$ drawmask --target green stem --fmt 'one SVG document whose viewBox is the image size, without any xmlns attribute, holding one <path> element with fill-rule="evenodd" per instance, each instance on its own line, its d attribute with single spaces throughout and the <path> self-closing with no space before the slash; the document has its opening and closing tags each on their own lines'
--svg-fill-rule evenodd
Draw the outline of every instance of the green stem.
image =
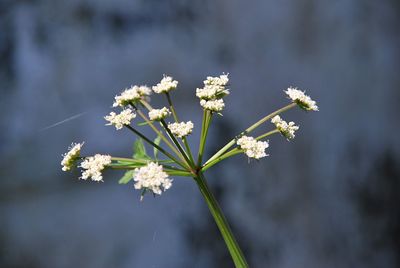
<svg viewBox="0 0 400 268">
<path fill-rule="evenodd" d="M 298 105 L 296 103 L 292 103 L 288 105 L 264 117 L 257 122 L 252 125 L 240 134 L 239 136 L 241 136 L 249 133 L 255 129 L 268 120 L 279 114 L 284 112 Z M 237 139 L 233 139 L 229 142 L 215 154 L 204 164 L 207 164 L 214 160 L 223 154 L 231 147 L 235 144 L 236 140 Z"/>
<path fill-rule="evenodd" d="M 259 140 L 274 134 L 276 133 L 280 133 L 281 132 L 277 129 L 270 131 L 255 138 L 257 140 Z"/>
<path fill-rule="evenodd" d="M 202 162 L 202 159 L 204 152 L 205 145 L 207 137 L 208 131 L 211 121 L 212 117 L 212 113 L 209 112 L 211 111 L 205 110 L 204 110 L 202 123 L 202 127 L 200 141 L 199 148 L 197 165 L 200 166 L 201 166 Z"/>
<path fill-rule="evenodd" d="M 157 135 L 161 137 L 161 138 L 172 151 L 179 157 L 180 157 L 180 155 L 178 151 L 170 142 L 163 134 L 163 133 L 156 128 L 152 122 L 148 119 L 147 118 L 140 110 L 137 110 L 137 112 L 145 121 L 152 129 Z M 182 159 L 180 160 L 185 160 L 183 159 Z"/>
<path fill-rule="evenodd" d="M 166 95 L 169 106 L 173 116 L 176 123 L 179 123 L 179 119 L 176 112 L 172 102 L 171 96 L 170 96 L 169 92 L 166 92 Z M 189 157 L 190 161 L 194 164 L 194 161 L 192 153 L 186 137 L 183 137 L 183 142 Z"/>
<path fill-rule="evenodd" d="M 201 168 L 202 173 L 203 172 L 225 159 L 233 156 L 243 152 L 244 151 L 237 147 L 230 151 L 226 152 L 220 156 L 211 161 L 210 161 Z M 260 140 L 276 133 L 277 133 L 281 132 L 277 129 L 270 131 L 257 137 L 256 140 Z"/>
<path fill-rule="evenodd" d="M 235 148 L 228 152 L 227 152 L 221 156 L 215 159 L 202 167 L 201 170 L 203 172 L 207 170 L 213 166 L 217 164 L 223 160 L 225 159 L 241 153 L 244 151 L 238 148 Z"/>
<path fill-rule="evenodd" d="M 167 98 L 168 103 L 170 107 L 170 109 L 174 118 L 175 122 L 179 122 L 179 120 L 177 116 L 177 114 L 172 103 L 172 101 L 169 93 L 167 93 L 169 92 L 165 93 Z"/>
<path fill-rule="evenodd" d="M 217 201 L 211 192 L 208 186 L 204 176 L 202 173 L 199 173 L 195 179 L 200 190 L 216 223 L 222 235 L 236 268 L 248 267 L 246 260 L 235 238 L 221 209 L 219 206 Z"/>
<path fill-rule="evenodd" d="M 192 177 L 193 175 L 193 173 L 184 170 L 173 168 L 175 167 L 170 167 L 170 168 L 163 166 L 163 170 L 169 175 L 173 176 Z M 128 166 L 112 165 L 108 165 L 107 167 L 112 169 L 119 170 L 134 170 L 134 169 L 142 167 L 144 165 L 133 166 L 135 165 Z"/>
<path fill-rule="evenodd" d="M 186 153 L 179 142 L 175 137 L 171 131 L 169 129 L 165 121 L 163 120 L 160 121 L 162 125 L 165 129 L 172 140 L 173 142 L 176 146 L 182 155 L 185 159 L 187 163 L 190 167 L 195 168 L 193 163 L 191 162 Z"/>
<path fill-rule="evenodd" d="M 182 167 L 183 167 L 186 171 L 188 167 L 173 156 L 158 145 L 156 144 L 141 133 L 129 125 L 125 125 L 125 126 L 148 143 L 159 150 L 159 151 L 172 160 Z"/>
</svg>

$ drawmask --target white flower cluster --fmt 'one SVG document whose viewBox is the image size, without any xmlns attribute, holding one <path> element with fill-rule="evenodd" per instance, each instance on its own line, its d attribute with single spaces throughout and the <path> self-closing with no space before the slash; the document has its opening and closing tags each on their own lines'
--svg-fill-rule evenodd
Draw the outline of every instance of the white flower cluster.
<svg viewBox="0 0 400 268">
<path fill-rule="evenodd" d="M 174 123 L 170 123 L 169 122 L 168 127 L 171 132 L 171 133 L 180 138 L 182 138 L 188 135 L 193 132 L 192 131 L 194 126 L 192 122 L 190 121 L 186 122 Z"/>
<path fill-rule="evenodd" d="M 222 111 L 225 105 L 224 104 L 223 97 L 229 94 L 229 90 L 225 88 L 229 81 L 228 75 L 223 74 L 218 77 L 207 77 L 207 79 L 203 81 L 205 87 L 196 89 L 196 96 L 201 99 L 200 104 L 204 109 L 209 110 L 214 112 L 218 112 Z"/>
<path fill-rule="evenodd" d="M 153 109 L 148 113 L 150 120 L 155 121 L 155 120 L 158 121 L 163 119 L 170 115 L 171 113 L 168 108 L 164 107 L 161 109 Z"/>
<path fill-rule="evenodd" d="M 299 126 L 296 126 L 294 122 L 290 122 L 288 123 L 282 119 L 281 118 L 279 115 L 274 116 L 271 121 L 277 128 L 281 133 L 284 136 L 288 139 L 293 139 L 295 136 L 295 130 L 296 132 L 299 128 Z"/>
<path fill-rule="evenodd" d="M 151 90 L 149 87 L 145 86 L 137 86 L 135 85 L 130 88 L 125 90 L 119 95 L 115 96 L 115 100 L 113 104 L 113 108 L 114 107 L 120 106 L 123 107 L 139 100 L 143 97 L 145 96 L 149 96 L 151 94 Z"/>
<path fill-rule="evenodd" d="M 64 171 L 68 171 L 72 169 L 72 168 L 75 164 L 76 160 L 78 160 L 80 156 L 80 152 L 83 145 L 83 143 L 72 143 L 70 147 L 68 148 L 68 152 L 64 154 L 63 153 L 63 158 L 61 162 L 63 172 Z"/>
<path fill-rule="evenodd" d="M 241 149 L 243 149 L 246 155 L 250 158 L 251 158 L 259 159 L 268 155 L 265 153 L 265 149 L 269 147 L 269 146 L 268 142 L 264 141 L 257 141 L 255 138 L 247 136 L 243 136 L 237 140 L 237 145 L 239 145 Z"/>
<path fill-rule="evenodd" d="M 308 111 L 318 111 L 318 106 L 317 106 L 315 101 L 314 101 L 308 96 L 304 94 L 306 93 L 302 91 L 297 89 L 297 88 L 290 87 L 285 91 L 284 91 L 292 101 L 296 103 L 302 108 Z"/>
<path fill-rule="evenodd" d="M 225 106 L 223 99 L 208 100 L 202 99 L 201 101 L 200 99 L 200 104 L 204 109 L 216 112 L 218 112 L 222 111 Z"/>
<path fill-rule="evenodd" d="M 151 162 L 145 166 L 135 169 L 134 177 L 135 185 L 134 184 L 135 189 L 140 189 L 149 190 L 156 194 L 161 195 L 163 191 L 169 189 L 172 185 L 172 179 L 169 178 L 167 173 L 163 171 L 163 167 L 153 162 Z"/>
<path fill-rule="evenodd" d="M 109 115 L 104 117 L 109 123 L 105 125 L 114 125 L 118 131 L 120 129 L 125 125 L 129 125 L 132 119 L 133 119 L 137 116 L 136 115 L 131 109 L 123 109 L 120 114 L 116 114 L 115 112 L 111 112 Z"/>
<path fill-rule="evenodd" d="M 152 88 L 154 92 L 159 94 L 162 93 L 167 93 L 172 90 L 177 88 L 178 82 L 179 81 L 173 80 L 174 79 L 170 76 L 164 76 L 162 80 L 157 85 L 152 87 Z"/>
<path fill-rule="evenodd" d="M 96 154 L 96 155 L 85 158 L 85 160 L 81 163 L 80 167 L 83 169 L 81 179 L 85 180 L 89 178 L 90 178 L 94 181 L 102 181 L 102 171 L 105 167 L 105 166 L 110 164 L 111 162 L 111 157 L 110 155 L 106 155 Z"/>
</svg>

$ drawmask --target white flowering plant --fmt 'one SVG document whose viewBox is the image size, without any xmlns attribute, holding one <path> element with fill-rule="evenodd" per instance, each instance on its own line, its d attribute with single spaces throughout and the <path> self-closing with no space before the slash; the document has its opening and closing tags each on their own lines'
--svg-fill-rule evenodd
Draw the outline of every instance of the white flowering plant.
<svg viewBox="0 0 400 268">
<path fill-rule="evenodd" d="M 289 87 L 285 92 L 291 102 L 287 105 L 264 117 L 240 133 L 225 145 L 207 160 L 203 161 L 207 138 L 212 119 L 216 115 L 220 115 L 225 106 L 223 98 L 230 93 L 227 87 L 229 82 L 228 75 L 224 74 L 217 77 L 207 77 L 202 88 L 197 88 L 196 93 L 203 111 L 200 139 L 196 157 L 188 142 L 188 137 L 193 131 L 194 125 L 191 121 L 185 122 L 180 121 L 172 101 L 171 92 L 178 87 L 178 82 L 169 76 L 164 76 L 160 82 L 151 88 L 146 86 L 132 86 L 116 96 L 113 106 L 122 109 L 119 113 L 113 111 L 103 118 L 118 130 L 125 128 L 139 137 L 134 144 L 134 153 L 132 157 L 118 157 L 107 155 L 97 154 L 93 156 L 81 156 L 82 143 L 73 143 L 68 152 L 64 154 L 61 163 L 63 171 L 69 171 L 78 166 L 83 170 L 80 179 L 86 180 L 90 179 L 98 182 L 103 181 L 102 170 L 107 169 L 126 170 L 124 176 L 119 180 L 120 184 L 133 184 L 134 188 L 141 191 L 141 201 L 146 193 L 160 195 L 172 186 L 173 181 L 172 177 L 186 177 L 193 178 L 206 202 L 226 244 L 236 267 L 248 267 L 245 257 L 236 241 L 219 205 L 211 191 L 204 176 L 204 172 L 215 165 L 232 156 L 243 153 L 250 159 L 260 159 L 267 156 L 266 149 L 270 146 L 266 138 L 274 134 L 280 133 L 288 140 L 293 139 L 299 127 L 293 122 L 286 123 L 279 115 L 297 106 L 306 111 L 319 111 L 315 101 L 296 88 Z M 157 109 L 153 108 L 149 102 L 151 93 L 165 95 L 168 106 Z M 265 129 L 272 125 L 276 127 L 256 137 L 248 136 L 257 128 Z M 142 133 L 140 127 L 149 127 L 155 132 L 155 138 L 150 138 Z M 153 156 L 149 156 L 145 149 L 144 141 L 153 148 Z M 143 121 L 136 124 L 131 122 L 139 116 Z M 263 124 L 271 120 L 271 125 Z"/>
</svg>

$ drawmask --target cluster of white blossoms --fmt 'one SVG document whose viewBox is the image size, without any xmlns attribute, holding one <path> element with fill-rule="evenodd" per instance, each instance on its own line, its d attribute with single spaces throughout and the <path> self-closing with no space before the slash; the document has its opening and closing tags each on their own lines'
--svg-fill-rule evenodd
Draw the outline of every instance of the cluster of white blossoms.
<svg viewBox="0 0 400 268">
<path fill-rule="evenodd" d="M 152 93 L 150 88 L 146 86 L 137 86 L 135 85 L 130 88 L 125 90 L 119 95 L 115 96 L 115 100 L 113 104 L 113 108 L 118 106 L 123 107 L 135 102 L 139 100 L 143 97 L 148 96 Z"/>
<path fill-rule="evenodd" d="M 224 102 L 222 98 L 229 94 L 229 90 L 225 88 L 229 81 L 228 75 L 223 74 L 218 77 L 207 77 L 207 79 L 203 81 L 205 87 L 196 89 L 196 95 L 200 100 L 200 104 L 204 109 L 209 110 L 214 112 L 218 112 L 222 111 L 225 106 Z"/>
<path fill-rule="evenodd" d="M 139 189 L 148 190 L 152 191 L 155 194 L 161 195 L 163 191 L 169 189 L 172 185 L 172 179 L 169 179 L 168 174 L 163 171 L 163 166 L 153 162 L 151 162 L 145 166 L 135 169 L 134 177 L 135 185 L 134 184 L 135 189 Z"/>
<path fill-rule="evenodd" d="M 269 147 L 269 146 L 268 142 L 264 141 L 257 141 L 255 138 L 247 136 L 243 136 L 237 140 L 237 145 L 239 145 L 241 149 L 243 149 L 246 155 L 250 158 L 251 158 L 259 159 L 268 155 L 265 153 L 265 149 Z"/>
<path fill-rule="evenodd" d="M 274 116 L 271 121 L 277 128 L 281 133 L 284 136 L 288 139 L 293 139 L 295 136 L 295 130 L 296 132 L 299 128 L 299 126 L 296 126 L 294 122 L 290 122 L 288 123 L 282 119 L 281 118 L 279 115 Z"/>
<path fill-rule="evenodd" d="M 292 101 L 296 103 L 302 108 L 305 110 L 310 111 L 318 111 L 318 106 L 317 106 L 315 101 L 314 101 L 302 91 L 297 89 L 297 88 L 290 87 L 285 91 L 284 91 Z"/>
<path fill-rule="evenodd" d="M 131 122 L 136 116 L 136 109 L 148 108 L 148 118 L 152 121 L 162 121 L 162 126 L 167 135 L 171 136 L 178 150 L 181 142 L 176 142 L 175 137 L 183 139 L 193 132 L 194 125 L 191 121 L 170 123 L 166 126 L 163 120 L 171 115 L 172 105 L 169 92 L 176 89 L 178 85 L 178 81 L 169 76 L 164 75 L 160 82 L 152 87 L 134 85 L 126 89 L 114 98 L 113 107 L 120 107 L 121 111 L 117 113 L 113 111 L 104 117 L 108 125 L 113 125 L 118 130 L 126 126 L 143 138 L 142 134 L 131 126 Z M 102 181 L 102 172 L 105 167 L 113 168 L 120 164 L 118 158 L 114 158 L 109 155 L 98 154 L 82 159 L 81 154 L 82 143 L 72 143 L 68 152 L 64 154 L 61 163 L 63 171 L 69 171 L 77 165 L 78 160 L 83 160 L 79 165 L 82 169 L 81 179 L 85 180 L 90 178 L 94 181 Z M 289 140 L 295 138 L 295 132 L 300 128 L 293 122 L 286 122 L 277 114 L 271 120 L 278 131 L 272 131 L 264 134 L 258 139 L 244 135 L 236 140 L 237 150 L 242 151 L 250 158 L 259 159 L 267 156 L 266 150 L 269 146 L 268 141 L 261 141 L 261 139 L 278 132 Z M 225 108 L 224 97 L 230 94 L 228 87 L 229 79 L 227 73 L 215 77 L 209 76 L 203 81 L 204 87 L 196 89 L 196 95 L 199 99 L 201 107 L 206 111 L 206 115 L 211 117 L 213 113 L 220 113 Z M 155 162 L 149 162 L 145 161 L 146 165 L 135 169 L 133 177 L 135 189 L 142 189 L 159 195 L 172 186 L 172 181 L 167 174 L 175 174 L 167 167 L 164 168 L 168 173 L 164 172 L 163 166 Z M 318 111 L 318 106 L 305 92 L 290 86 L 285 92 L 290 100 L 306 111 Z M 160 109 L 152 109 L 148 103 L 149 97 L 153 92 L 158 94 L 166 93 L 170 108 L 164 107 Z M 290 104 L 275 114 L 295 106 L 294 104 Z M 157 129 L 152 125 L 159 136 L 165 134 Z M 163 152 L 156 144 L 149 141 L 153 146 Z M 140 113 L 144 120 L 148 122 L 147 118 Z M 234 146 L 234 140 L 227 145 Z M 257 123 L 253 126 L 257 127 L 262 123 Z M 204 166 L 196 167 L 201 170 Z M 111 163 L 113 159 L 118 163 Z M 173 157 L 166 155 L 174 161 Z M 205 121 L 203 127 L 207 125 Z"/>
<path fill-rule="evenodd" d="M 164 76 L 162 80 L 157 85 L 152 87 L 153 91 L 158 94 L 163 93 L 167 93 L 172 90 L 177 88 L 178 82 L 179 81 L 173 80 L 174 79 L 170 76 Z"/>
<path fill-rule="evenodd" d="M 201 101 L 200 99 L 200 104 L 204 109 L 216 112 L 219 112 L 223 110 L 225 106 L 223 99 L 208 100 L 202 99 Z"/>
<path fill-rule="evenodd" d="M 90 178 L 94 181 L 102 181 L 102 173 L 101 173 L 104 168 L 111 163 L 111 157 L 110 155 L 106 155 L 96 154 L 96 155 L 85 158 L 85 159 L 80 165 L 81 168 L 85 170 L 82 171 L 82 175 L 80 178 L 84 180 Z"/>
<path fill-rule="evenodd" d="M 132 119 L 133 119 L 137 116 L 136 115 L 130 108 L 122 110 L 119 114 L 117 114 L 114 112 L 110 112 L 110 114 L 109 115 L 104 117 L 109 123 L 105 125 L 113 125 L 115 126 L 117 130 L 122 129 L 124 125 L 129 125 Z"/>
<path fill-rule="evenodd" d="M 168 129 L 170 130 L 172 134 L 180 138 L 182 138 L 188 135 L 193 132 L 192 131 L 194 126 L 192 122 L 190 121 L 186 122 L 174 123 L 169 123 L 168 125 Z"/>
<path fill-rule="evenodd" d="M 163 119 L 170 115 L 171 113 L 168 108 L 164 107 L 161 109 L 153 109 L 148 113 L 150 120 L 154 121 L 158 121 Z"/>
<path fill-rule="evenodd" d="M 64 154 L 63 153 L 63 158 L 61 162 L 63 172 L 64 171 L 69 171 L 74 167 L 75 163 L 80 157 L 80 152 L 83 145 L 83 143 L 72 143 L 70 147 L 68 148 L 68 152 Z"/>
</svg>

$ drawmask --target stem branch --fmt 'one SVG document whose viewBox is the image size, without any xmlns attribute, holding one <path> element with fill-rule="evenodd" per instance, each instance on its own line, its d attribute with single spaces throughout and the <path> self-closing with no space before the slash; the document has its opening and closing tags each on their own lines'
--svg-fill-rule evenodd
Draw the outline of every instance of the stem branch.
<svg viewBox="0 0 400 268">
<path fill-rule="evenodd" d="M 265 122 L 273 117 L 290 109 L 298 105 L 296 103 L 292 103 L 264 117 L 249 127 L 238 136 L 241 136 L 249 133 Z M 236 139 L 233 139 L 229 142 L 215 154 L 205 163 L 206 165 L 210 162 L 214 160 L 223 154 L 231 147 L 235 144 Z"/>
<path fill-rule="evenodd" d="M 141 133 L 129 125 L 125 125 L 125 126 L 148 143 L 159 150 L 159 151 L 172 160 L 182 167 L 183 167 L 186 171 L 188 167 L 173 156 L 158 145 L 156 144 Z"/>
</svg>

